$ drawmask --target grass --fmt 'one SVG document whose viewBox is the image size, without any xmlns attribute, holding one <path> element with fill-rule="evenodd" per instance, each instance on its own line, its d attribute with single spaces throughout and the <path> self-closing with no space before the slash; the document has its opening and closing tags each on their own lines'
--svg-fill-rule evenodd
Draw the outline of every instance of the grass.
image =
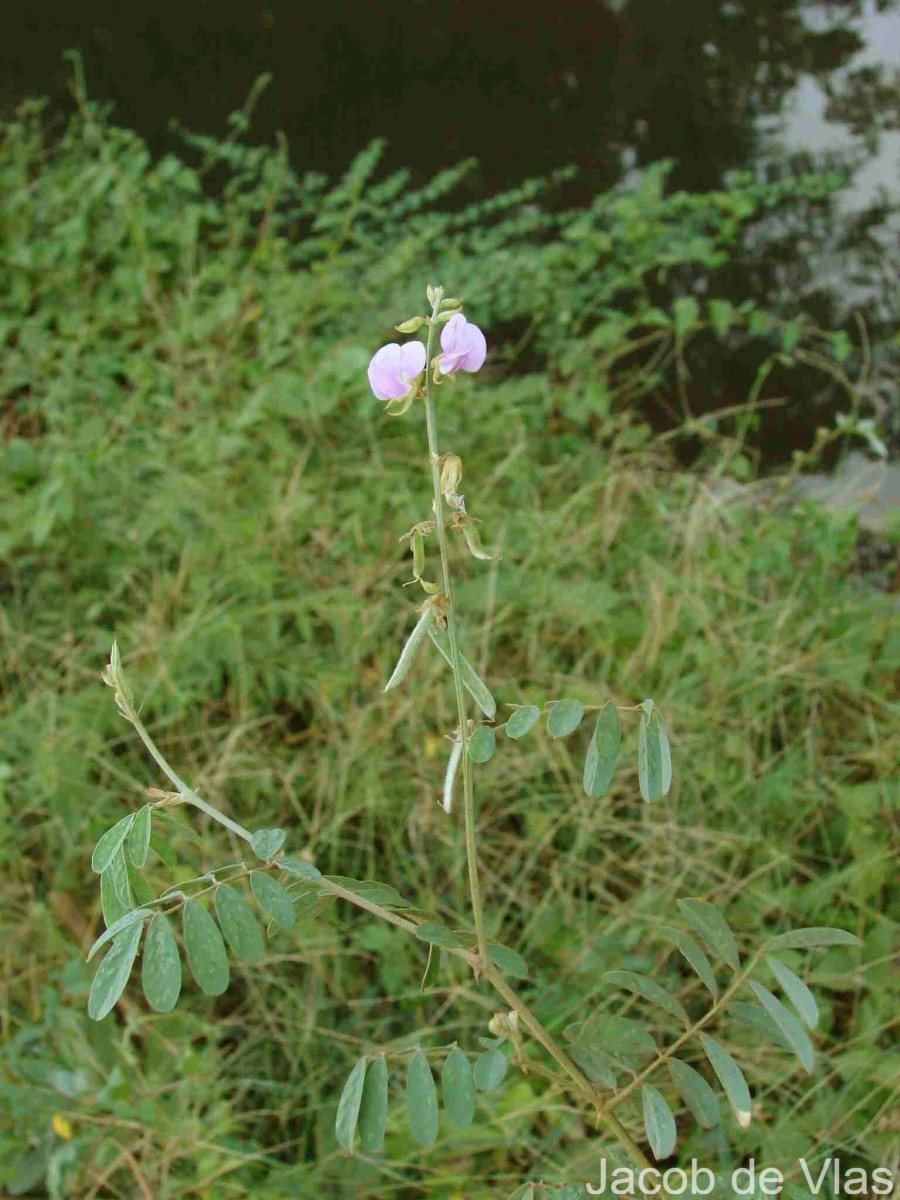
<svg viewBox="0 0 900 1200">
<path fill-rule="evenodd" d="M 98 834 L 161 782 L 98 677 L 115 636 L 152 733 L 182 775 L 250 827 L 281 823 L 325 872 L 387 881 L 450 926 L 468 922 L 460 829 L 438 809 L 452 701 L 442 663 L 423 657 L 403 690 L 381 695 L 414 608 L 400 534 L 429 511 L 422 412 L 391 422 L 366 392 L 365 362 L 420 289 L 404 279 L 430 259 L 402 239 L 362 270 L 369 234 L 346 236 L 348 207 L 364 225 L 369 184 L 352 178 L 307 216 L 295 262 L 278 219 L 278 156 L 254 163 L 255 181 L 210 197 L 186 166 L 149 164 L 135 136 L 109 126 L 85 100 L 60 144 L 47 146 L 34 114 L 8 132 L 1 163 L 12 198 L 3 232 L 10 255 L 2 378 L 4 420 L 0 813 L 3 865 L 0 1179 L 11 1192 L 93 1197 L 503 1196 L 525 1179 L 572 1182 L 596 1178 L 602 1147 L 577 1109 L 518 1071 L 482 1108 L 478 1130 L 421 1152 L 396 1121 L 385 1162 L 344 1158 L 332 1137 L 336 1093 L 361 1046 L 478 1044 L 494 1005 L 453 967 L 422 996 L 423 948 L 356 913 L 328 908 L 273 939 L 270 955 L 216 1003 L 192 991 L 176 1014 L 153 1016 L 134 992 L 106 1024 L 87 1021 L 85 951 L 101 924 L 89 853 Z M 889 988 L 891 829 L 897 815 L 897 608 L 857 571 L 857 522 L 812 508 L 717 501 L 707 479 L 736 460 L 731 429 L 714 429 L 700 470 L 687 472 L 599 371 L 564 369 L 580 337 L 546 344 L 542 360 L 511 372 L 501 349 L 487 380 L 440 389 L 441 440 L 465 459 L 465 491 L 504 560 L 489 566 L 458 556 L 466 651 L 485 671 L 500 702 L 655 698 L 668 715 L 676 765 L 672 797 L 651 808 L 639 802 L 635 769 L 625 769 L 602 801 L 586 801 L 579 787 L 584 738 L 506 743 L 476 777 L 490 932 L 525 955 L 535 977 L 529 1000 L 554 1029 L 594 1009 L 628 1010 L 602 977 L 611 967 L 654 971 L 694 1007 L 700 993 L 660 933 L 681 894 L 715 898 L 749 949 L 766 926 L 839 925 L 865 937 L 862 952 L 836 948 L 810 961 L 823 1012 L 818 1075 L 801 1078 L 790 1056 L 729 1019 L 727 1034 L 754 1085 L 757 1119 L 749 1131 L 688 1132 L 679 1156 L 727 1166 L 750 1154 L 766 1165 L 837 1153 L 848 1166 L 885 1163 L 895 1134 L 887 1040 L 896 1005 Z M 218 830 L 178 817 L 168 832 L 177 863 L 150 871 L 159 888 L 239 855 Z M 509 253 L 541 294 L 591 283 L 565 275 L 564 242 L 528 259 L 529 230 Z M 465 272 L 472 318 L 479 319 L 479 270 L 499 327 L 520 336 L 487 256 L 465 261 L 455 242 L 445 254 Z M 433 197 L 424 198 L 420 221 L 436 220 Z M 333 213 L 344 233 L 327 242 Z"/>
</svg>

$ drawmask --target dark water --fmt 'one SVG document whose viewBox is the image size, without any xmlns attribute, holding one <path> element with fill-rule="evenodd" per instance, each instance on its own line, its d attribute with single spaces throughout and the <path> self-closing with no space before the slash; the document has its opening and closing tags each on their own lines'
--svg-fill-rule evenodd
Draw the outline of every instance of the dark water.
<svg viewBox="0 0 900 1200">
<path fill-rule="evenodd" d="M 294 166 L 339 175 L 356 152 L 376 135 L 389 138 L 388 166 L 409 166 L 422 177 L 471 155 L 481 161 L 471 187 L 487 193 L 572 162 L 581 168 L 580 195 L 609 186 L 632 169 L 661 158 L 675 158 L 672 186 L 694 190 L 715 187 L 732 169 L 749 167 L 762 177 L 774 177 L 790 164 L 817 167 L 836 161 L 854 165 L 854 182 L 843 201 L 840 226 L 821 231 L 801 249 L 791 237 L 758 259 L 755 292 L 791 294 L 827 324 L 847 319 L 849 305 L 866 306 L 873 325 L 889 323 L 891 292 L 897 287 L 881 251 L 897 235 L 900 194 L 900 0 L 831 0 L 827 3 L 769 0 L 518 0 L 326 0 L 322 3 L 275 0 L 161 0 L 149 7 L 105 1 L 67 6 L 35 2 L 7 15 L 0 53 L 0 110 L 8 110 L 25 95 L 43 94 L 67 104 L 70 69 L 62 57 L 66 47 L 82 50 L 90 94 L 114 103 L 114 120 L 138 130 L 157 152 L 181 147 L 170 118 L 195 131 L 220 135 L 261 72 L 274 75 L 254 114 L 253 136 L 269 141 L 279 128 L 288 133 Z M 882 187 L 893 195 L 888 206 L 879 200 Z M 782 430 L 785 452 L 795 438 Z"/>
</svg>

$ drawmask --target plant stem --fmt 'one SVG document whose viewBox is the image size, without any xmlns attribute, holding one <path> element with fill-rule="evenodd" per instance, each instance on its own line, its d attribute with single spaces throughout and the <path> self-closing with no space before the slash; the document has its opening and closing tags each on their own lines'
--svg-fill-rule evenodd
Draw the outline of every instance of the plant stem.
<svg viewBox="0 0 900 1200">
<path fill-rule="evenodd" d="M 437 319 L 444 290 L 438 287 L 433 304 L 432 319 L 427 338 L 425 400 L 426 424 L 433 491 L 433 503 L 442 570 L 442 590 L 446 599 L 448 636 L 460 735 L 463 745 L 462 763 L 465 837 L 470 896 L 479 957 L 486 968 L 489 962 L 476 850 L 476 825 L 471 761 L 466 751 L 468 741 L 466 707 L 461 671 L 455 612 L 452 597 L 448 542 L 438 460 L 439 455 L 431 363 Z"/>
<path fill-rule="evenodd" d="M 590 1081 L 559 1045 L 526 1004 L 508 984 L 492 963 L 486 972 L 488 980 L 493 988 L 518 1016 L 521 1022 L 571 1079 L 576 1088 L 596 1109 L 598 1121 L 604 1123 L 633 1160 L 643 1169 L 652 1166 L 637 1144 L 615 1115 L 610 1111 L 605 1097 Z"/>
</svg>

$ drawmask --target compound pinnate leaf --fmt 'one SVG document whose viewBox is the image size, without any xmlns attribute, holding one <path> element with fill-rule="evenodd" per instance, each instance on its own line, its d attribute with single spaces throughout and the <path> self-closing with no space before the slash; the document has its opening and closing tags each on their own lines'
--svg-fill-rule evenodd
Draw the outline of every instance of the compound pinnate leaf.
<svg viewBox="0 0 900 1200">
<path fill-rule="evenodd" d="M 687 1024 L 689 1019 L 687 1013 L 679 1001 L 654 980 L 636 973 L 620 970 L 615 970 L 606 973 L 605 977 L 616 985 L 641 996 Z"/>
<path fill-rule="evenodd" d="M 652 702 L 645 701 L 639 728 L 638 765 L 639 785 L 642 798 L 649 803 L 666 796 L 670 790 L 672 777 L 671 758 L 665 722 L 656 707 L 648 709 Z"/>
<path fill-rule="evenodd" d="M 227 989 L 230 976 L 227 954 L 222 935 L 214 919 L 202 904 L 193 898 L 185 902 L 183 913 L 183 935 L 186 954 L 192 974 L 202 991 L 211 996 L 222 995 Z"/>
<path fill-rule="evenodd" d="M 794 972 L 779 960 L 768 956 L 767 961 L 782 989 L 808 1028 L 813 1029 L 818 1025 L 819 1014 L 816 1000 L 806 983 Z"/>
<path fill-rule="evenodd" d="M 169 921 L 165 914 L 157 913 L 149 925 L 142 958 L 142 983 L 144 994 L 152 1009 L 161 1013 L 168 1013 L 174 1009 L 180 994 L 182 983 L 182 967 L 179 949 Z"/>
<path fill-rule="evenodd" d="M 268 861 L 274 858 L 284 845 L 286 834 L 284 830 L 277 828 L 266 828 L 253 833 L 251 839 L 251 847 L 258 858 L 264 861 Z"/>
<path fill-rule="evenodd" d="M 90 962 L 98 951 L 106 944 L 131 925 L 153 915 L 152 910 L 143 908 L 131 910 L 123 916 L 101 934 L 92 945 L 85 961 Z"/>
<path fill-rule="evenodd" d="M 696 898 L 678 900 L 678 906 L 687 920 L 712 951 L 730 966 L 736 970 L 741 967 L 735 938 L 723 915 L 712 903 Z"/>
<path fill-rule="evenodd" d="M 717 1096 L 705 1078 L 693 1068 L 673 1057 L 668 1063 L 669 1073 L 679 1093 L 698 1124 L 706 1128 L 713 1128 L 720 1119 L 719 1106 Z"/>
<path fill-rule="evenodd" d="M 465 1053 L 458 1047 L 454 1047 L 444 1062 L 442 1073 L 442 1088 L 444 1108 L 454 1125 L 461 1129 L 467 1129 L 472 1123 L 475 1111 L 475 1090 L 471 1066 Z"/>
<path fill-rule="evenodd" d="M 815 1055 L 812 1041 L 795 1015 L 765 987 L 752 980 L 750 986 L 759 999 L 764 1009 L 781 1031 L 804 1068 L 810 1074 L 815 1070 Z"/>
<path fill-rule="evenodd" d="M 469 758 L 472 762 L 480 764 L 488 762 L 494 755 L 496 748 L 496 735 L 494 730 L 491 726 L 480 725 L 468 740 L 466 747 Z"/>
<path fill-rule="evenodd" d="M 480 1091 L 490 1091 L 496 1089 L 504 1079 L 507 1069 L 507 1058 L 498 1047 L 491 1047 L 478 1056 L 473 1067 L 473 1078 L 476 1088 Z"/>
<path fill-rule="evenodd" d="M 412 1055 L 408 1066 L 406 1099 L 408 1118 L 413 1136 L 420 1145 L 427 1148 L 434 1144 L 438 1131 L 438 1106 L 436 1086 L 427 1059 L 420 1049 Z"/>
<path fill-rule="evenodd" d="M 662 931 L 667 938 L 672 941 L 703 982 L 714 998 L 718 998 L 718 988 L 711 965 L 707 956 L 700 946 L 685 931 L 672 927 L 665 927 Z"/>
<path fill-rule="evenodd" d="M 519 739 L 529 732 L 540 719 L 540 709 L 534 705 L 525 705 L 515 709 L 507 721 L 505 727 L 506 736 L 512 739 Z"/>
<path fill-rule="evenodd" d="M 642 1087 L 642 1100 L 644 1127 L 652 1152 L 658 1161 L 666 1158 L 673 1153 L 677 1139 L 677 1130 L 675 1120 L 668 1103 L 658 1090 L 648 1083 Z"/>
<path fill-rule="evenodd" d="M 126 835 L 126 846 L 128 857 L 135 868 L 141 870 L 145 866 L 149 852 L 151 834 L 152 830 L 152 806 L 148 804 L 142 807 L 136 815 L 132 824 Z"/>
<path fill-rule="evenodd" d="M 743 1128 L 749 1127 L 752 1119 L 752 1103 L 748 1085 L 739 1066 L 727 1051 L 709 1035 L 701 1033 L 700 1039 L 710 1063 L 725 1093 L 739 1125 Z"/>
<path fill-rule="evenodd" d="M 583 777 L 583 789 L 590 798 L 598 798 L 603 795 L 610 785 L 613 779 L 621 745 L 622 727 L 618 709 L 608 701 L 600 711 L 586 756 Z"/>
<path fill-rule="evenodd" d="M 584 718 L 584 706 L 580 701 L 573 699 L 563 699 L 553 703 L 547 720 L 547 731 L 553 738 L 560 738 L 568 736 L 578 728 Z"/>
<path fill-rule="evenodd" d="M 265 941 L 258 922 L 253 912 L 238 890 L 226 884 L 221 884 L 216 888 L 215 897 L 216 912 L 222 932 L 233 954 L 238 958 L 254 964 L 261 961 L 265 953 Z"/>
<path fill-rule="evenodd" d="M 91 1019 L 98 1021 L 103 1019 L 113 1008 L 121 996 L 128 982 L 137 953 L 143 928 L 141 922 L 130 926 L 114 940 L 112 945 L 100 964 L 91 986 L 88 1003 L 88 1014 Z"/>
<path fill-rule="evenodd" d="M 388 1117 L 388 1070 L 385 1055 L 378 1055 L 367 1067 L 359 1111 L 358 1124 L 361 1147 L 366 1154 L 373 1154 L 380 1152 L 383 1146 Z"/>
<path fill-rule="evenodd" d="M 363 1057 L 354 1066 L 343 1087 L 338 1105 L 335 1123 L 335 1135 L 339 1145 L 351 1155 L 354 1150 L 354 1144 L 363 1092 L 367 1067 L 367 1060 Z"/>
<path fill-rule="evenodd" d="M 135 819 L 134 814 L 128 814 L 102 835 L 98 841 L 92 853 L 91 864 L 92 870 L 98 874 L 102 874 L 110 865 L 114 857 L 122 846 Z"/>
<path fill-rule="evenodd" d="M 295 923 L 295 912 L 291 896 L 275 879 L 261 871 L 254 871 L 250 878 L 251 891 L 263 911 L 277 928 L 290 928 Z"/>
<path fill-rule="evenodd" d="M 862 940 L 855 935 L 840 929 L 827 927 L 811 927 L 791 931 L 777 936 L 766 943 L 767 950 L 792 949 L 802 949 L 843 945 L 852 946 L 862 946 Z"/>
</svg>

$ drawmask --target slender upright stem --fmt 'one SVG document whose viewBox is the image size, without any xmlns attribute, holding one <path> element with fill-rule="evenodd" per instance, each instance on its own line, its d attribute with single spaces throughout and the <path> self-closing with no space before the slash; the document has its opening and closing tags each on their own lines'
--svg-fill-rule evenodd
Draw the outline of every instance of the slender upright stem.
<svg viewBox="0 0 900 1200">
<path fill-rule="evenodd" d="M 433 491 L 433 502 L 442 571 L 442 590 L 446 600 L 446 618 L 460 735 L 463 745 L 462 763 L 465 839 L 471 903 L 479 957 L 485 965 L 489 962 L 476 853 L 476 823 L 471 762 L 466 751 L 468 741 L 466 707 L 461 671 L 455 611 L 452 595 L 447 532 L 443 498 L 440 483 L 439 455 L 431 363 L 437 319 L 444 291 L 437 288 L 427 342 L 425 411 L 429 454 Z"/>
</svg>

